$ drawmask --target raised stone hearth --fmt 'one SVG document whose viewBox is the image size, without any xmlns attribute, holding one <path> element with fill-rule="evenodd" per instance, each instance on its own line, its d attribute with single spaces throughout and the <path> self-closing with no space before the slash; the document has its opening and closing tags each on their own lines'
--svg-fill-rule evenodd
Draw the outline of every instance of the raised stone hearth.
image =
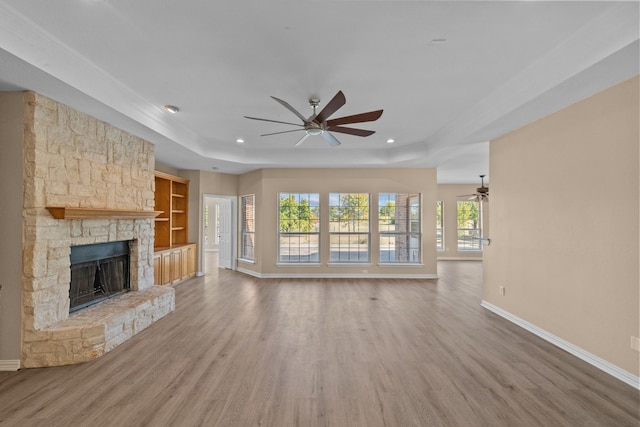
<svg viewBox="0 0 640 427">
<path fill-rule="evenodd" d="M 33 367 L 54 366 L 90 361 L 111 350 L 175 309 L 173 292 L 168 291 L 173 288 L 152 287 L 143 291 L 128 293 L 105 301 L 72 314 L 66 319 L 40 330 L 25 333 L 25 355 L 23 366 L 27 368 Z"/>
<path fill-rule="evenodd" d="M 175 309 L 174 288 L 153 286 L 153 256 L 154 160 L 152 144 L 35 93 L 25 92 L 24 172 L 22 326 L 22 367 L 54 366 L 88 361 L 105 353 Z M 70 246 L 130 240 L 130 291 L 69 315 Z M 148 211 L 149 215 L 120 218 L 112 216 L 83 219 L 55 219 L 46 207 L 52 206 L 99 210 L 139 212 Z"/>
</svg>

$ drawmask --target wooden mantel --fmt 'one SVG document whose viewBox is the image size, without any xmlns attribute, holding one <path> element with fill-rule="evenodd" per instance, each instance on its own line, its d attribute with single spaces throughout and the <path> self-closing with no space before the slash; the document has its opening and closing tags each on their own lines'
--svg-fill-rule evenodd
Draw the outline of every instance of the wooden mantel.
<svg viewBox="0 0 640 427">
<path fill-rule="evenodd" d="M 45 207 L 55 219 L 149 219 L 154 218 L 164 211 L 148 211 L 136 210 L 114 209 L 90 208 L 64 207 Z"/>
</svg>

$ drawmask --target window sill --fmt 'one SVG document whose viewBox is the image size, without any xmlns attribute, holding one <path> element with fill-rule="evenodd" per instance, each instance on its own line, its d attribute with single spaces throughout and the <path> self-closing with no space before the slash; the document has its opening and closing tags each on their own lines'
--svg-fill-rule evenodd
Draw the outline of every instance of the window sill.
<svg viewBox="0 0 640 427">
<path fill-rule="evenodd" d="M 328 262 L 327 267 L 370 267 L 373 265 L 372 264 L 368 262 L 366 263 L 329 263 Z"/>
<path fill-rule="evenodd" d="M 246 259 L 240 258 L 238 258 L 237 261 L 243 263 L 248 264 L 255 265 L 255 260 Z"/>
<path fill-rule="evenodd" d="M 276 263 L 277 268 L 278 267 L 319 267 L 323 264 L 319 263 L 305 262 L 301 262 L 299 263 Z"/>
<path fill-rule="evenodd" d="M 425 264 L 419 263 L 377 263 L 378 267 L 391 267 L 410 268 L 423 268 Z"/>
</svg>

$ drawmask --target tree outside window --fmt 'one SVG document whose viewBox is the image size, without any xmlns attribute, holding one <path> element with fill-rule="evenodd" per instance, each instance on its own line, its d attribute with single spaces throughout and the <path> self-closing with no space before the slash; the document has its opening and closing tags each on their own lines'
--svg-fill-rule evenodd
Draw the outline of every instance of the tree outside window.
<svg viewBox="0 0 640 427">
<path fill-rule="evenodd" d="M 290 263 L 319 262 L 319 193 L 279 193 L 279 200 L 279 262 Z"/>
<path fill-rule="evenodd" d="M 369 193 L 330 193 L 329 200 L 330 249 L 330 262 L 360 263 L 369 262 Z"/>
<path fill-rule="evenodd" d="M 459 201 L 457 204 L 457 224 L 458 242 L 457 246 L 459 251 L 477 251 L 481 250 L 479 215 L 479 202 L 475 201 Z"/>
<path fill-rule="evenodd" d="M 436 249 L 439 251 L 444 251 L 444 239 L 443 232 L 444 234 L 443 219 L 443 201 L 437 201 L 436 206 Z"/>
</svg>

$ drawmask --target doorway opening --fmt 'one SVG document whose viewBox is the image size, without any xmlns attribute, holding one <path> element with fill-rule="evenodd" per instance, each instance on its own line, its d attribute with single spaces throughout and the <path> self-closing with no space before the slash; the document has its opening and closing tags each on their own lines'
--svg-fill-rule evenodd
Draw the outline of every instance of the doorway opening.
<svg viewBox="0 0 640 427">
<path fill-rule="evenodd" d="M 211 195 L 204 195 L 203 205 L 202 228 L 203 232 L 202 241 L 202 265 L 205 274 L 211 274 L 217 272 L 218 268 L 234 269 L 236 259 L 234 249 L 234 240 L 236 225 L 236 198 L 231 196 Z"/>
</svg>

